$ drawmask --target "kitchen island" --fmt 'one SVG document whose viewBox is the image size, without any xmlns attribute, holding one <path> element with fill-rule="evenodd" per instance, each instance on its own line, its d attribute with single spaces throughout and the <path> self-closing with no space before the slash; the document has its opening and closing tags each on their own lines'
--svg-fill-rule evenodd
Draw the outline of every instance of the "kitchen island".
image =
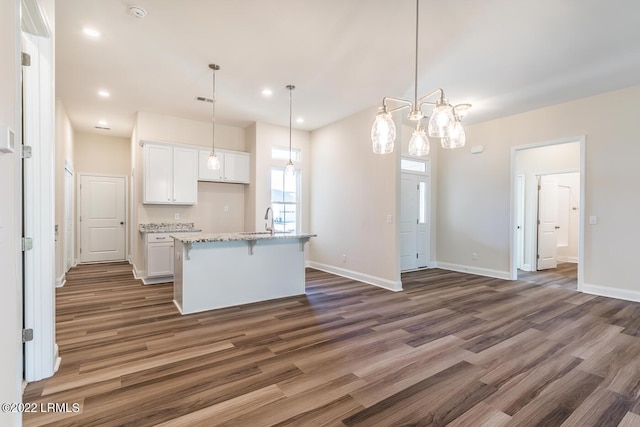
<svg viewBox="0 0 640 427">
<path fill-rule="evenodd" d="M 305 273 L 304 244 L 317 235 L 309 234 L 275 233 L 261 232 L 241 232 L 220 234 L 198 234 L 184 233 L 172 235 L 174 242 L 174 303 L 182 314 L 187 314 L 296 295 L 305 294 Z"/>
</svg>

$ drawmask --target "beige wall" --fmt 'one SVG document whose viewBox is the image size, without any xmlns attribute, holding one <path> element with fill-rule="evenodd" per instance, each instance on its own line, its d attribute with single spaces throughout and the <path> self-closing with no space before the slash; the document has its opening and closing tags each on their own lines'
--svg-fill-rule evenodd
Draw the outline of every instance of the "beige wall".
<svg viewBox="0 0 640 427">
<path fill-rule="evenodd" d="M 319 236 L 310 241 L 310 255 L 311 265 L 382 286 L 400 289 L 397 222 L 399 187 L 399 163 L 400 149 L 396 149 L 392 155 L 375 155 L 371 150 L 370 129 L 376 113 L 374 108 L 356 114 L 312 132 L 311 207 L 311 231 Z M 386 223 L 387 214 L 392 216 L 392 223 Z"/>
<path fill-rule="evenodd" d="M 112 136 L 81 132 L 75 132 L 74 137 L 75 142 L 74 151 L 74 157 L 76 174 L 97 174 L 129 176 L 131 167 L 130 145 L 131 141 L 127 138 L 116 137 Z"/>
<path fill-rule="evenodd" d="M 143 112 L 138 112 L 131 146 L 132 158 L 132 178 L 134 182 L 133 211 L 132 261 L 136 270 L 141 273 L 145 270 L 144 261 L 144 245 L 141 234 L 137 231 L 139 223 L 162 222 L 170 223 L 181 222 L 193 222 L 196 227 L 206 232 L 243 231 L 245 224 L 245 197 L 246 185 L 240 184 L 212 183 L 202 182 L 198 183 L 198 203 L 192 206 L 148 205 L 143 204 L 143 150 L 138 141 L 151 141 L 203 146 L 208 149 L 211 145 L 211 123 L 173 117 Z M 216 147 L 241 151 L 245 151 L 245 129 L 216 124 Z M 179 214 L 180 220 L 174 220 L 175 214 Z M 229 210 L 225 212 L 225 205 Z"/>
<path fill-rule="evenodd" d="M 598 215 L 598 225 L 585 225 L 584 283 L 587 290 L 595 292 L 599 290 L 628 297 L 640 295 L 635 266 L 640 228 L 633 226 L 640 213 L 640 201 L 636 189 L 640 176 L 637 160 L 640 156 L 640 107 L 637 101 L 640 96 L 640 85 L 467 127 L 468 146 L 483 145 L 486 151 L 479 155 L 471 155 L 467 149 L 443 153 L 439 156 L 438 179 L 438 261 L 471 267 L 471 252 L 479 252 L 478 267 L 500 272 L 508 272 L 510 267 L 509 248 L 511 147 L 586 135 L 585 216 Z"/>
<path fill-rule="evenodd" d="M 21 402 L 22 355 L 21 351 L 22 305 L 21 270 L 19 241 L 21 224 L 20 217 L 20 160 L 18 154 L 0 154 L 0 200 L 0 267 L 3 296 L 0 300 L 0 343 L 2 347 L 0 354 L 0 402 Z M 0 63 L 0 125 L 12 128 L 15 132 L 17 147 L 21 142 L 21 132 L 19 85 L 19 0 L 0 2 L 0 52 L 3 52 L 3 59 Z M 0 425 L 17 425 L 21 418 L 19 413 L 2 413 L 0 415 Z"/>
<path fill-rule="evenodd" d="M 254 160 L 252 174 L 252 198 L 251 202 L 254 212 L 248 216 L 251 230 L 264 230 L 264 215 L 271 202 L 271 167 L 285 167 L 287 162 L 282 160 L 273 160 L 271 151 L 272 147 L 280 147 L 287 148 L 289 141 L 289 128 L 285 127 L 262 123 L 255 123 L 255 144 L 252 144 L 252 156 Z M 309 132 L 293 129 L 292 134 L 292 149 L 300 149 L 301 161 L 294 162 L 301 178 L 301 199 L 300 232 L 307 232 L 312 231 L 310 227 L 310 184 L 311 178 L 310 167 L 311 163 L 310 136 Z"/>
<path fill-rule="evenodd" d="M 65 259 L 64 252 L 66 236 L 65 212 L 64 208 L 65 196 L 65 164 L 68 164 L 74 170 L 74 139 L 73 128 L 67 115 L 65 107 L 60 99 L 56 97 L 55 126 L 55 142 L 56 146 L 55 151 L 55 223 L 58 229 L 55 238 L 55 273 L 57 286 L 64 282 L 65 270 Z"/>
</svg>

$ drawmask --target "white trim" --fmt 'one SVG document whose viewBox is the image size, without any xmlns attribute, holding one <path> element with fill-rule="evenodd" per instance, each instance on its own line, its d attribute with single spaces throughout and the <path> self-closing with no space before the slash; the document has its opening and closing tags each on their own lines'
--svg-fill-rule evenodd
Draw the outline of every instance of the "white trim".
<svg viewBox="0 0 640 427">
<path fill-rule="evenodd" d="M 511 280 L 511 275 L 509 271 L 504 271 L 482 268 L 464 265 L 455 264 L 443 262 L 436 262 L 436 268 L 447 270 L 478 275 L 488 277 L 506 280 Z"/>
<path fill-rule="evenodd" d="M 133 263 L 131 263 L 132 267 L 132 271 L 133 273 L 134 279 L 138 280 L 142 280 L 145 275 L 145 271 L 143 270 L 139 270 L 135 264 Z"/>
<path fill-rule="evenodd" d="M 372 285 L 396 292 L 402 291 L 402 281 L 394 281 L 350 270 L 344 269 L 329 265 L 312 261 L 307 261 L 305 266 L 340 276 Z"/>
<path fill-rule="evenodd" d="M 575 263 L 579 263 L 579 261 L 578 257 L 567 256 L 565 257 L 559 257 L 556 259 L 560 262 Z"/>
<path fill-rule="evenodd" d="M 140 279 L 144 285 L 152 285 L 165 283 L 169 283 L 174 281 L 174 276 L 162 276 L 160 277 L 152 277 L 154 278 L 142 277 Z"/>
<path fill-rule="evenodd" d="M 56 288 L 59 288 L 64 286 L 66 282 L 66 276 L 64 272 L 60 277 L 57 278 L 55 284 Z"/>
<path fill-rule="evenodd" d="M 628 290 L 629 289 L 616 288 L 607 286 L 595 285 L 583 283 L 581 291 L 585 293 L 595 295 L 624 300 L 629 301 L 640 302 L 640 291 Z"/>
<path fill-rule="evenodd" d="M 521 270 L 530 272 L 533 271 L 531 264 L 523 264 Z"/>
</svg>

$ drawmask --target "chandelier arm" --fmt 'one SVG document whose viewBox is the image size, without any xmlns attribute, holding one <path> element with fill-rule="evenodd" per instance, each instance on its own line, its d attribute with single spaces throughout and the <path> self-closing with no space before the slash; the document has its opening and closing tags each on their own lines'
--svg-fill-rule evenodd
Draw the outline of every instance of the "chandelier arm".
<svg viewBox="0 0 640 427">
<path fill-rule="evenodd" d="M 384 97 L 383 100 L 382 104 L 384 112 L 390 113 L 409 107 L 413 109 L 413 103 L 410 101 L 398 98 L 390 97 Z M 403 104 L 406 104 L 389 110 L 387 105 L 387 101 L 391 101 Z"/>
<path fill-rule="evenodd" d="M 420 110 L 424 104 L 436 105 L 436 102 L 427 101 L 427 99 L 438 93 L 440 94 L 440 98 L 439 100 L 441 103 L 444 99 L 444 93 L 443 89 L 439 88 L 438 88 L 427 94 L 418 99 L 417 104 L 417 109 Z"/>
</svg>

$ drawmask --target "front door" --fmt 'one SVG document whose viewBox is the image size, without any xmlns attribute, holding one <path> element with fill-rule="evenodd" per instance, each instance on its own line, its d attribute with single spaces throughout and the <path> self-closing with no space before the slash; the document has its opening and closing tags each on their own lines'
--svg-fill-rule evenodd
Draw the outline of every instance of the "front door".
<svg viewBox="0 0 640 427">
<path fill-rule="evenodd" d="M 555 177 L 547 176 L 539 176 L 538 197 L 538 247 L 537 270 L 553 269 L 557 267 L 557 249 L 558 209 L 558 185 Z"/>
<path fill-rule="evenodd" d="M 90 262 L 116 261 L 125 259 L 125 203 L 126 199 L 125 190 L 125 177 L 82 175 L 80 186 L 80 233 L 81 237 L 80 248 L 80 262 Z"/>
<path fill-rule="evenodd" d="M 425 267 L 427 267 L 428 240 L 427 233 L 428 198 L 427 189 L 427 180 L 426 176 L 408 173 L 401 173 L 401 199 L 400 222 L 400 253 L 401 270 L 405 271 Z"/>
</svg>

